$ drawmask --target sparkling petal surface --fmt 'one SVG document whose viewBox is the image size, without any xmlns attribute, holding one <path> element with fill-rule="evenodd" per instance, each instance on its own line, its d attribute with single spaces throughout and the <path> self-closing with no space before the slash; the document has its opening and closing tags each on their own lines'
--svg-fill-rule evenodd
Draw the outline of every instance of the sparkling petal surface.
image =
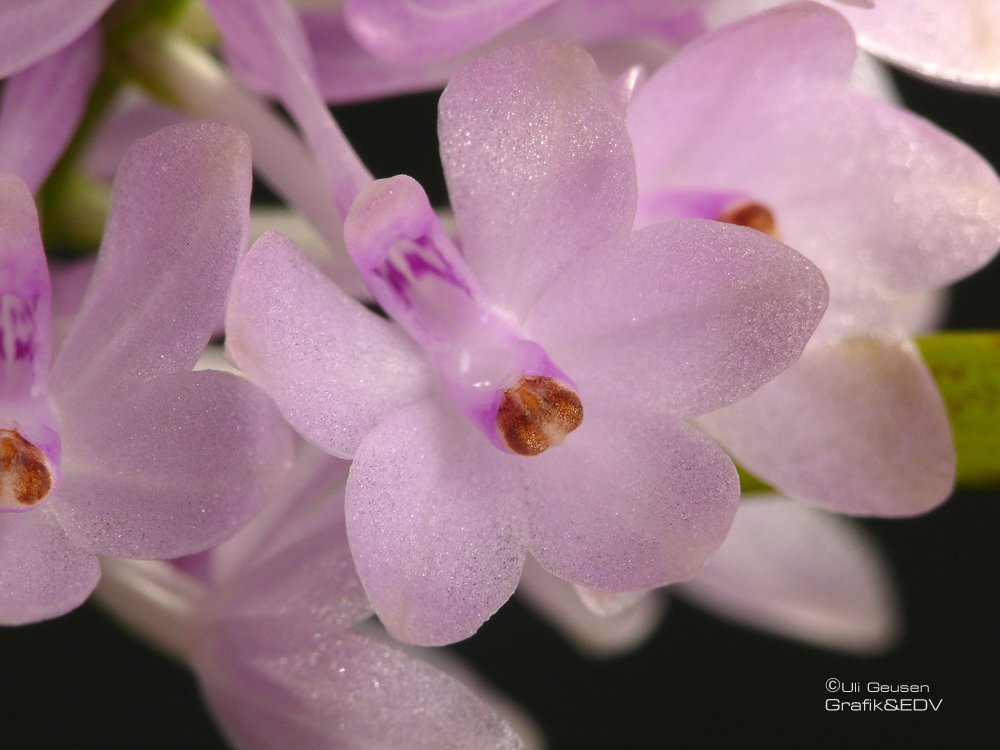
<svg viewBox="0 0 1000 750">
<path fill-rule="evenodd" d="M 204 123 L 170 127 L 134 144 L 125 157 L 114 185 L 109 216 L 99 257 L 86 298 L 53 369 L 52 388 L 59 396 L 62 409 L 104 392 L 162 374 L 192 368 L 222 316 L 227 288 L 246 242 L 249 223 L 250 157 L 247 137 L 231 127 Z"/>
<path fill-rule="evenodd" d="M 13 172 L 21 176 L 33 191 L 38 190 L 75 132 L 101 65 L 103 53 L 100 33 L 95 27 L 59 51 L 11 77 L 6 83 L 0 108 L 0 171 Z"/>
<path fill-rule="evenodd" d="M 682 595 L 720 615 L 783 635 L 830 647 L 858 651 L 880 651 L 891 645 L 899 633 L 899 616 L 889 577 L 875 546 L 858 525 L 777 496 L 755 497 L 742 501 L 731 531 L 721 548 L 696 579 L 680 587 Z"/>
<path fill-rule="evenodd" d="M 268 485 L 286 468 L 291 457 L 291 436 L 269 399 L 245 379 L 215 371 L 163 375 L 136 385 L 125 391 L 94 398 L 88 410 L 77 409 L 63 424 L 63 478 L 55 511 L 74 544 L 101 554 L 133 558 L 176 557 L 195 552 L 223 541 L 251 518 L 267 497 Z"/>
<path fill-rule="evenodd" d="M 695 430 L 671 417 L 589 397 L 583 390 L 584 422 L 563 444 L 529 460 L 521 459 L 529 525 L 529 551 L 546 570 L 575 583 L 609 591 L 639 591 L 686 579 L 696 574 L 724 539 L 735 512 L 739 494 L 735 468 L 720 448 Z"/>
<path fill-rule="evenodd" d="M 469 637 L 510 597 L 516 586 L 524 559 L 523 532 L 514 524 L 520 509 L 515 506 L 519 459 L 500 452 L 448 406 L 435 400 L 425 400 L 394 412 L 364 440 L 352 466 L 348 482 L 346 508 L 348 535 L 361 579 L 380 619 L 395 638 L 420 645 L 439 645 Z"/>
<path fill-rule="evenodd" d="M 33 512 L 0 514 L 0 625 L 18 625 L 59 616 L 79 606 L 90 594 L 100 577 L 100 569 L 95 556 L 73 546 L 45 506 Z"/>
<path fill-rule="evenodd" d="M 439 136 L 446 179 L 465 254 L 489 300 L 516 317 L 573 262 L 593 248 L 612 247 L 626 242 L 635 207 L 634 166 L 622 116 L 592 60 L 578 47 L 549 41 L 505 49 L 482 57 L 454 77 L 443 95 L 439 107 Z"/>
<path fill-rule="evenodd" d="M 934 0 L 877 0 L 873 10 L 842 9 L 858 33 L 860 44 L 878 56 L 926 77 L 948 81 L 965 86 L 995 88 L 1000 87 L 1000 5 L 989 0 L 953 0 L 945 6 Z"/>
<path fill-rule="evenodd" d="M 0 10 L 0 80 L 51 54 L 78 37 L 111 5 L 112 0 L 5 0 Z"/>
<path fill-rule="evenodd" d="M 555 0 L 481 0 L 473 4 L 463 0 L 413 0 L 402 3 L 391 0 L 347 0 L 344 11 L 348 26 L 357 41 L 376 56 L 397 62 L 421 62 L 449 57 L 467 51 L 501 33 L 537 11 L 551 4 Z"/>
<path fill-rule="evenodd" d="M 944 406 L 933 380 L 912 344 L 870 339 L 853 339 L 840 342 L 811 345 L 796 365 L 748 398 L 702 419 L 705 426 L 742 465 L 788 495 L 836 511 L 860 515 L 905 516 L 923 513 L 943 501 L 953 489 L 955 456 Z"/>
<path fill-rule="evenodd" d="M 859 279 L 901 292 L 950 283 L 987 263 L 1000 245 L 1000 181 L 986 162 L 958 140 L 913 115 L 848 91 L 846 84 L 853 47 L 850 31 L 836 15 L 816 5 L 793 5 L 780 8 L 720 30 L 687 48 L 634 95 L 628 117 L 637 157 L 640 198 L 639 225 L 659 220 L 647 197 L 663 190 L 738 190 L 772 209 L 780 237 L 813 261 L 827 275 L 833 290 L 837 278 L 857 286 Z M 816 35 L 799 36 L 802 23 Z M 828 57 L 839 64 L 820 66 Z"/>
<path fill-rule="evenodd" d="M 291 241 L 271 232 L 261 237 L 242 262 L 234 280 L 226 316 L 227 354 L 248 376 L 268 392 L 296 430 L 313 443 L 340 457 L 352 457 L 366 434 L 390 411 L 417 398 L 431 387 L 432 374 L 405 334 L 348 297 L 311 265 Z"/>
<path fill-rule="evenodd" d="M 799 254 L 761 233 L 713 221 L 673 221 L 635 233 L 628 245 L 615 251 L 595 250 L 570 267 L 542 295 L 526 317 L 525 328 L 547 346 L 557 362 L 577 379 L 586 412 L 592 394 L 652 411 L 665 410 L 690 415 L 700 414 L 741 398 L 768 381 L 797 358 L 822 315 L 826 302 L 826 285 L 816 268 Z"/>
<path fill-rule="evenodd" d="M 205 692 L 230 740 L 244 750 L 271 750 L 275 748 L 364 750 L 377 747 L 423 750 L 516 750 L 524 745 L 491 709 L 455 680 L 432 667 L 370 637 L 327 629 L 315 615 L 305 618 L 286 615 L 256 621 L 222 620 L 206 633 L 207 645 L 196 666 Z"/>
</svg>

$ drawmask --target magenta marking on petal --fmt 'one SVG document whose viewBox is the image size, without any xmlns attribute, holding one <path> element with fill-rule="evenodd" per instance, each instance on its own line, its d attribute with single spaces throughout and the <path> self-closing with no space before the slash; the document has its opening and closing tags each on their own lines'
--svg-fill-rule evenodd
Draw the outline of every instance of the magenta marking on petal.
<svg viewBox="0 0 1000 750">
<path fill-rule="evenodd" d="M 0 295 L 0 361 L 10 362 L 23 359 L 29 363 L 33 362 L 36 350 L 35 343 L 36 328 L 34 312 L 37 307 L 37 298 L 30 302 L 11 294 Z"/>
</svg>

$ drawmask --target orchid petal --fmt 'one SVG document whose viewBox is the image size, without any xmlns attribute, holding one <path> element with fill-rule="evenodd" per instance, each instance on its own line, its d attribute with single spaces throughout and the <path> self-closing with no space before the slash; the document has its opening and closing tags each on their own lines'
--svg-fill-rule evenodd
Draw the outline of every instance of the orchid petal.
<svg viewBox="0 0 1000 750">
<path fill-rule="evenodd" d="M 634 164 L 622 116 L 592 60 L 578 46 L 549 42 L 509 48 L 484 56 L 455 76 L 441 97 L 439 131 L 443 165 L 466 257 L 492 304 L 517 316 L 573 262 L 592 248 L 612 247 L 626 242 L 635 207 Z"/>
<path fill-rule="evenodd" d="M 366 434 L 389 412 L 416 399 L 433 385 L 429 367 L 415 351 L 413 344 L 402 332 L 348 297 L 309 263 L 291 241 L 274 233 L 266 233 L 255 243 L 236 273 L 226 317 L 227 355 L 274 399 L 285 416 L 302 436 L 332 454 L 351 458 Z"/>
<path fill-rule="evenodd" d="M 412 65 L 402 65 L 375 57 L 359 45 L 348 30 L 342 12 L 303 12 L 302 19 L 315 59 L 317 83 L 324 99 L 333 102 L 346 102 L 442 87 L 467 58 L 471 59 L 471 54 L 460 58 Z M 256 88 L 268 92 L 264 76 L 253 76 L 251 71 L 241 70 L 241 74 Z"/>
<path fill-rule="evenodd" d="M 438 645 L 470 637 L 510 596 L 516 587 L 524 556 L 522 534 L 514 525 L 518 458 L 499 452 L 458 414 L 432 399 L 402 408 L 390 416 L 363 441 L 352 467 L 348 482 L 346 508 L 348 534 L 360 576 L 379 617 L 394 638 L 421 645 Z"/>
<path fill-rule="evenodd" d="M 59 491 L 58 517 L 73 543 L 100 554 L 135 558 L 174 557 L 189 554 L 221 542 L 252 517 L 266 497 L 267 485 L 290 462 L 291 436 L 269 399 L 249 382 L 226 373 L 205 371 L 196 373 L 174 373 L 147 380 L 125 391 L 91 398 L 90 408 L 63 412 L 64 455 L 62 484 Z"/>
<path fill-rule="evenodd" d="M 52 290 L 53 352 L 57 356 L 80 310 L 96 264 L 96 256 L 89 256 L 69 262 L 61 262 L 55 261 L 49 265 L 49 276 Z"/>
<path fill-rule="evenodd" d="M 235 619 L 264 620 L 279 613 L 289 616 L 307 617 L 319 607 L 326 613 L 323 617 L 324 627 L 340 629 L 356 625 L 371 615 L 372 610 L 356 572 L 348 544 L 343 518 L 337 519 L 331 506 L 328 518 L 312 534 L 289 545 L 283 551 L 272 555 L 263 563 L 244 566 L 222 592 L 217 608 L 225 611 L 225 617 Z"/>
<path fill-rule="evenodd" d="M 584 605 L 571 584 L 547 572 L 529 556 L 526 562 L 517 593 L 530 606 L 585 653 L 597 656 L 608 656 L 620 654 L 636 648 L 654 631 L 662 619 L 665 610 L 666 598 L 648 594 L 630 608 L 611 616 L 599 616 Z"/>
<path fill-rule="evenodd" d="M 19 174 L 34 192 L 39 189 L 75 132 L 100 69 L 103 52 L 100 32 L 95 27 L 61 50 L 11 77 L 6 83 L 0 108 L 0 170 Z"/>
<path fill-rule="evenodd" d="M 375 56 L 398 63 L 422 62 L 450 57 L 469 50 L 496 36 L 556 0 L 482 0 L 472 5 L 465 0 L 411 0 L 402 4 L 391 0 L 347 0 L 344 10 L 346 21 L 355 39 Z"/>
<path fill-rule="evenodd" d="M 250 158 L 247 136 L 227 126 L 204 123 L 171 127 L 133 145 L 124 160 L 114 186 L 104 240 L 87 296 L 53 369 L 53 391 L 66 403 L 85 399 L 83 394 L 114 392 L 116 388 L 162 374 L 192 368 L 222 316 L 226 292 L 239 257 L 245 247 L 249 222 Z"/>
<path fill-rule="evenodd" d="M 556 360 L 578 380 L 586 411 L 588 395 L 594 392 L 648 409 L 697 415 L 737 400 L 764 384 L 798 357 L 820 319 L 826 304 L 826 286 L 817 269 L 799 254 L 759 232 L 715 222 L 686 220 L 669 222 L 635 233 L 630 243 L 619 252 L 595 250 L 570 267 L 546 290 L 526 317 L 525 328 L 548 346 Z"/>
<path fill-rule="evenodd" d="M 874 544 L 858 525 L 777 496 L 755 498 L 742 501 L 729 537 L 707 566 L 695 579 L 679 588 L 682 594 L 715 613 L 789 637 L 831 647 L 864 652 L 881 651 L 891 645 L 899 634 L 899 615 L 889 576 Z"/>
<path fill-rule="evenodd" d="M 196 664 L 207 697 L 231 742 L 245 750 L 272 750 L 276 748 L 362 750 L 375 747 L 403 747 L 414 750 L 516 750 L 524 745 L 494 711 L 454 679 L 428 665 L 365 635 L 332 631 L 317 617 L 278 616 L 261 620 L 226 619 L 212 625 L 206 634 L 206 645 Z"/>
<path fill-rule="evenodd" d="M 83 34 L 111 4 L 113 0 L 6 0 L 0 10 L 0 80 L 55 52 Z"/>
<path fill-rule="evenodd" d="M 95 555 L 72 546 L 46 506 L 32 512 L 0 514 L 0 625 L 18 625 L 59 616 L 79 606 L 95 587 L 100 576 L 100 569 Z"/>
<path fill-rule="evenodd" d="M 905 516 L 923 513 L 943 501 L 951 491 L 955 474 L 955 455 L 944 405 L 932 377 L 912 344 L 870 339 L 853 339 L 840 342 L 810 345 L 797 364 L 751 396 L 702 420 L 707 429 L 743 466 L 788 495 L 837 511 L 860 515 Z"/>
<path fill-rule="evenodd" d="M 1000 88 L 1000 5 L 984 0 L 953 0 L 945 7 L 934 0 L 877 0 L 872 10 L 856 10 L 845 7 L 842 11 L 857 31 L 860 44 L 878 56 L 926 77 L 948 81 L 960 86 Z"/>
<path fill-rule="evenodd" d="M 583 389 L 584 421 L 561 445 L 524 462 L 522 483 L 526 492 L 530 531 L 529 552 L 550 572 L 578 584 L 609 591 L 642 591 L 689 578 L 698 572 L 725 537 L 736 509 L 739 493 L 736 471 L 728 457 L 713 443 L 686 424 L 663 415 L 635 410 L 623 405 L 590 397 Z"/>
<path fill-rule="evenodd" d="M 780 99 L 800 90 L 810 91 L 827 84 L 845 82 L 852 68 L 856 49 L 851 29 L 837 13 L 812 3 L 795 3 L 729 25 L 699 38 L 681 50 L 637 91 L 629 107 L 628 124 L 636 152 L 639 186 L 654 184 L 666 169 L 694 149 L 694 159 L 724 166 L 732 160 L 732 154 L 718 151 L 721 139 L 717 134 L 724 129 L 732 142 L 732 117 L 723 114 L 730 110 L 755 119 L 757 111 L 769 111 L 772 99 Z M 741 138 L 727 148 L 748 159 L 765 132 L 749 121 L 744 132 L 753 134 L 754 149 L 747 149 Z"/>
</svg>

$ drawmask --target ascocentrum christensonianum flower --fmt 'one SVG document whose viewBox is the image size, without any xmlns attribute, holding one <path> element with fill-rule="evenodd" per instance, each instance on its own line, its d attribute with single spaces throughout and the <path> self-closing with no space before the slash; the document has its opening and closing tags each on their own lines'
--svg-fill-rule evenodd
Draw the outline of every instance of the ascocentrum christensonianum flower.
<svg viewBox="0 0 1000 750">
<path fill-rule="evenodd" d="M 264 481 L 285 467 L 291 445 L 289 432 L 266 396 L 247 382 L 225 373 L 190 372 L 221 316 L 229 280 L 246 243 L 250 184 L 250 155 L 245 135 L 223 125 L 199 124 L 170 128 L 135 144 L 124 159 L 114 185 L 105 235 L 89 288 L 65 341 L 54 349 L 49 278 L 32 196 L 21 179 L 7 174 L 0 182 L 0 571 L 0 623 L 15 624 L 56 616 L 76 607 L 92 590 L 100 573 L 95 554 L 128 557 L 171 557 L 202 550 L 227 538 L 260 507 Z"/>
<path fill-rule="evenodd" d="M 504 50 L 483 58 L 456 76 L 441 99 L 439 132 L 444 166 L 461 238 L 453 241 L 445 232 L 419 185 L 405 176 L 373 183 L 357 198 L 345 226 L 346 245 L 375 298 L 394 322 L 385 321 L 342 293 L 310 266 L 289 242 L 274 234 L 261 237 L 239 268 L 227 312 L 227 351 L 240 368 L 269 392 L 302 436 L 333 454 L 354 458 L 347 490 L 347 531 L 365 589 L 390 633 L 404 640 L 433 645 L 468 636 L 508 598 L 516 585 L 526 548 L 550 571 L 581 584 L 611 590 L 639 590 L 690 577 L 699 570 L 726 534 L 739 497 L 735 470 L 726 456 L 687 421 L 749 393 L 794 361 L 823 311 L 827 290 L 817 271 L 797 254 L 763 234 L 711 221 L 677 221 L 633 233 L 635 170 L 623 113 L 587 54 L 571 44 L 542 43 Z"/>
<path fill-rule="evenodd" d="M 364 629 L 372 612 L 352 563 L 344 526 L 343 501 L 347 464 L 301 442 L 287 480 L 263 512 L 231 540 L 203 554 L 176 562 L 108 560 L 98 594 L 100 601 L 151 640 L 191 665 L 224 733 L 239 750 L 406 748 L 410 750 L 515 750 L 523 746 L 511 729 L 486 703 L 458 681 Z"/>
<path fill-rule="evenodd" d="M 856 50 L 851 28 L 837 13 L 814 3 L 793 3 L 724 27 L 691 43 L 636 91 L 629 104 L 628 127 L 635 146 L 639 196 L 637 227 L 676 217 L 701 216 L 748 224 L 780 238 L 815 262 L 830 285 L 830 305 L 800 361 L 753 395 L 704 419 L 703 424 L 741 464 L 789 496 L 840 511 L 868 515 L 910 515 L 926 511 L 948 497 L 954 480 L 954 450 L 943 403 L 931 376 L 911 341 L 902 300 L 942 287 L 984 266 L 1000 246 L 1000 181 L 987 163 L 964 144 L 913 114 L 848 90 L 847 83 Z"/>
</svg>

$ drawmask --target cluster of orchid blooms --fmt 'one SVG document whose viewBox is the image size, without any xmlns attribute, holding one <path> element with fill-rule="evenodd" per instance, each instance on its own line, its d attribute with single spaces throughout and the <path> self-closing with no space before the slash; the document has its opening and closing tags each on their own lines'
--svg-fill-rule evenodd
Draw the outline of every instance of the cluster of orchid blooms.
<svg viewBox="0 0 1000 750">
<path fill-rule="evenodd" d="M 224 732 L 237 748 L 515 748 L 523 743 L 485 699 L 405 644 L 439 646 L 470 637 L 516 591 L 587 649 L 611 651 L 638 643 L 658 621 L 662 586 L 742 621 L 825 646 L 866 651 L 891 643 L 897 624 L 893 594 L 875 549 L 842 515 L 909 516 L 935 508 L 953 490 L 956 461 L 945 401 L 912 338 L 939 320 L 941 289 L 987 264 L 1000 246 L 1000 180 L 965 144 L 895 104 L 867 50 L 924 75 L 967 87 L 1000 88 L 1000 6 L 988 0 L 792 2 L 745 0 L 231 0 L 177 1 L 15 0 L 0 14 L 0 486 L 0 623 L 24 624 L 64 614 L 97 592 L 114 612 L 193 667 Z M 406 175 L 373 181 L 332 119 L 326 104 L 442 87 L 438 132 L 450 207 L 432 207 L 421 185 Z M 70 265 L 45 259 L 37 202 L 47 234 L 69 243 L 103 227 L 99 253 Z M 284 210 L 250 208 L 252 170 L 288 203 Z"/>
</svg>

